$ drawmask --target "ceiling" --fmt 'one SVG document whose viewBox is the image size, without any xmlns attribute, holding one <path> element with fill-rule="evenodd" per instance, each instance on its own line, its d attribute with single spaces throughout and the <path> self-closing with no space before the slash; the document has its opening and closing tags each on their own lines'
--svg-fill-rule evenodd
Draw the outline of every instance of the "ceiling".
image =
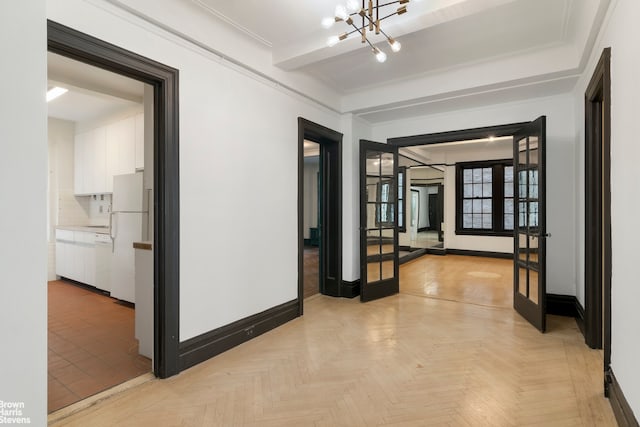
<svg viewBox="0 0 640 427">
<path fill-rule="evenodd" d="M 341 113 L 352 113 L 370 123 L 378 123 L 405 118 L 567 93 L 572 91 L 582 72 L 611 0 L 409 0 L 407 13 L 383 21 L 382 29 L 403 44 L 402 51 L 393 54 L 383 37 L 371 41 L 388 54 L 386 63 L 378 63 L 368 47 L 363 47 L 358 37 L 350 37 L 332 47 L 326 46 L 327 39 L 350 29 L 344 22 L 337 22 L 332 29 L 322 28 L 322 18 L 333 16 L 336 5 L 347 0 L 172 0 L 162 18 L 158 17 L 151 1 L 107 0 L 127 10 L 141 8 L 138 12 L 152 23 L 166 21 L 168 28 L 175 28 L 178 36 L 186 35 L 192 39 L 235 61 Z M 49 104 L 51 116 L 77 121 L 87 120 L 130 102 L 140 103 L 144 84 L 49 53 L 49 84 L 64 83 L 73 91 Z M 384 9 L 385 13 L 395 10 L 397 3 Z"/>
<path fill-rule="evenodd" d="M 404 147 L 399 148 L 399 154 L 405 158 L 400 160 L 401 166 L 405 166 L 410 167 L 420 165 L 443 165 L 450 164 L 460 161 L 458 156 L 467 156 L 470 150 L 490 154 L 489 158 L 510 158 L 513 154 L 513 139 L 510 135 L 505 137 L 489 138 L 457 141 L 446 143 L 431 144 L 418 146 Z"/>
<path fill-rule="evenodd" d="M 280 69 L 308 75 L 330 87 L 343 97 L 343 112 L 352 112 L 373 123 L 403 117 L 491 102 L 504 102 L 572 91 L 611 0 L 410 0 L 407 14 L 392 17 L 382 23 L 382 29 L 402 43 L 402 51 L 393 54 L 384 39 L 378 39 L 377 45 L 389 55 L 385 63 L 379 64 L 369 48 L 365 48 L 357 37 L 348 39 L 333 47 L 326 46 L 327 37 L 349 30 L 345 22 L 337 22 L 332 29 L 324 29 L 320 24 L 323 17 L 331 16 L 339 0 L 245 0 L 239 1 L 217 0 L 191 0 L 202 12 L 221 20 L 271 52 L 273 65 Z M 462 94 L 427 79 L 442 74 L 452 81 L 456 70 L 503 61 L 506 65 L 492 74 L 507 73 L 513 65 L 505 61 L 521 57 L 519 80 L 513 82 L 503 76 L 496 76 L 495 84 L 488 85 L 491 76 L 483 76 L 483 87 L 462 77 L 460 86 L 466 88 Z M 372 99 L 371 90 L 394 94 L 394 85 L 403 86 L 408 94 Z"/>
<path fill-rule="evenodd" d="M 58 86 L 66 88 L 68 92 L 48 103 L 48 116 L 59 119 L 76 122 L 90 121 L 131 108 L 142 103 L 144 92 L 144 84 L 135 80 L 95 67 L 52 53 L 48 53 L 48 87 Z"/>
</svg>

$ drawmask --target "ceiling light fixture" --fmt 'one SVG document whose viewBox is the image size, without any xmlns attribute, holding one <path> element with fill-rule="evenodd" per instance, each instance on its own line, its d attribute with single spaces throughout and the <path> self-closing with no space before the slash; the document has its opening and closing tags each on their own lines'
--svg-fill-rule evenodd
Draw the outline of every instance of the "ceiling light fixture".
<svg viewBox="0 0 640 427">
<path fill-rule="evenodd" d="M 372 32 L 376 35 L 382 34 L 386 39 L 392 51 L 397 52 L 401 50 L 401 45 L 398 41 L 386 34 L 382 28 L 380 22 L 395 15 L 401 15 L 407 12 L 407 8 L 406 4 L 410 0 L 398 0 L 380 4 L 378 0 L 362 0 L 361 4 L 356 0 L 348 0 L 345 6 L 341 4 L 336 7 L 333 19 L 330 17 L 322 19 L 322 27 L 329 28 L 336 22 L 343 21 L 354 29 L 336 36 L 330 37 L 327 41 L 328 46 L 333 46 L 356 32 L 360 34 L 362 43 L 367 43 L 371 48 L 378 62 L 385 62 L 388 56 L 377 47 L 372 44 L 367 34 Z M 380 17 L 380 10 L 389 6 L 393 6 L 395 10 L 387 8 L 387 14 Z M 361 19 L 361 26 L 356 25 L 354 21 L 358 19 L 358 15 Z"/>
<path fill-rule="evenodd" d="M 54 87 L 47 91 L 46 97 L 46 101 L 49 102 L 60 96 L 64 94 L 68 91 L 68 89 L 60 87 Z"/>
</svg>

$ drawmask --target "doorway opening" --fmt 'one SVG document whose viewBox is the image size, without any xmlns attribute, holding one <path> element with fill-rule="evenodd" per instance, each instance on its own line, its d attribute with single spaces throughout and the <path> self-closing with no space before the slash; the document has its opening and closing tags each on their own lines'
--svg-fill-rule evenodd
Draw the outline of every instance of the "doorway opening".
<svg viewBox="0 0 640 427">
<path fill-rule="evenodd" d="M 304 260 L 303 283 L 304 289 L 303 298 L 307 298 L 320 292 L 320 263 L 322 219 L 321 191 L 322 183 L 320 160 L 320 143 L 304 140 L 304 159 L 303 198 L 304 202 L 303 213 L 304 253 Z"/>
<path fill-rule="evenodd" d="M 162 379 L 179 373 L 179 203 L 179 178 L 178 123 L 178 71 L 174 69 L 52 21 L 48 21 L 48 52 L 142 82 L 152 87 L 152 139 L 151 143 L 153 156 L 146 167 L 152 167 L 151 178 L 153 193 L 150 199 L 149 207 L 152 213 L 149 217 L 149 239 L 154 243 L 148 262 L 153 275 L 150 285 L 153 339 L 152 344 L 152 372 Z"/>
<path fill-rule="evenodd" d="M 401 264 L 425 253 L 437 253 L 444 248 L 444 200 L 445 196 L 444 177 L 445 166 L 427 162 L 423 163 L 413 159 L 416 153 L 401 149 L 399 153 L 399 184 L 398 190 L 399 222 L 406 222 L 406 227 L 399 227 L 399 255 Z M 405 197 L 408 201 L 406 212 L 403 206 Z M 400 185 L 401 181 L 406 181 L 406 188 Z"/>
<path fill-rule="evenodd" d="M 445 168 L 445 188 L 453 186 L 455 196 L 447 198 L 445 193 L 443 224 L 445 247 L 442 254 L 450 254 L 511 258 L 513 265 L 512 289 L 513 305 L 516 311 L 542 332 L 546 329 L 546 238 L 550 236 L 546 233 L 545 158 L 546 134 L 546 118 L 542 116 L 530 122 L 388 139 L 386 144 L 396 146 L 396 152 L 417 165 L 428 166 L 440 166 Z M 507 142 L 502 153 L 492 157 L 484 157 L 503 140 Z M 487 145 L 475 156 L 467 147 L 480 140 Z M 435 150 L 439 145 L 451 147 L 453 151 L 439 157 Z M 493 245 L 500 241 L 502 246 L 478 247 L 478 243 L 486 243 L 490 239 Z M 414 192 L 406 194 L 406 198 L 418 199 Z M 366 193 L 361 190 L 361 200 Z"/>
<path fill-rule="evenodd" d="M 611 85 L 610 66 L 611 49 L 607 48 L 603 52 L 585 94 L 585 312 L 584 330 L 586 343 L 592 348 L 604 348 L 604 366 L 605 376 L 610 372 L 611 336 L 611 196 L 610 171 L 611 106 L 610 89 Z M 608 381 L 605 381 L 605 393 L 608 393 Z"/>
<path fill-rule="evenodd" d="M 49 52 L 48 57 L 48 86 L 64 94 L 48 101 L 48 225 L 50 255 L 48 270 L 48 407 L 50 413 L 151 371 L 151 359 L 153 351 L 153 267 L 150 255 L 139 253 L 133 246 L 144 242 L 153 247 L 149 202 L 153 190 L 152 157 L 145 163 L 145 151 L 149 157 L 153 151 L 153 91 L 149 85 Z"/>
<path fill-rule="evenodd" d="M 303 315 L 303 302 L 305 295 L 305 278 L 309 269 L 313 271 L 313 267 L 305 267 L 305 238 L 309 247 L 312 242 L 318 244 L 318 289 L 321 294 L 339 297 L 352 297 L 357 295 L 357 288 L 352 284 L 345 284 L 342 279 L 342 134 L 302 118 L 298 118 L 298 294 L 299 314 Z M 317 184 L 317 199 L 316 227 L 312 227 L 305 215 L 305 187 L 308 180 L 312 184 L 314 180 Z M 317 171 L 315 176 L 305 180 L 305 146 L 317 148 Z M 310 217 L 313 216 L 312 208 L 308 208 Z M 314 198 L 313 194 L 309 194 L 310 198 Z"/>
</svg>

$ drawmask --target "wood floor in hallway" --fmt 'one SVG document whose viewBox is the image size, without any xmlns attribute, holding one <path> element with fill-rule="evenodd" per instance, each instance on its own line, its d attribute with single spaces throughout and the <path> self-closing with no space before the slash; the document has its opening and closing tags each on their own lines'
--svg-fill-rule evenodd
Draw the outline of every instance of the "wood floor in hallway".
<svg viewBox="0 0 640 427">
<path fill-rule="evenodd" d="M 56 424 L 74 426 L 352 426 L 396 425 L 435 426 L 614 426 L 615 421 L 608 402 L 602 395 L 602 357 L 600 352 L 587 348 L 573 319 L 549 316 L 549 333 L 541 334 L 507 306 L 497 300 L 480 298 L 463 303 L 428 293 L 427 280 L 411 289 L 406 282 L 412 265 L 417 276 L 425 277 L 418 264 L 429 263 L 427 270 L 437 269 L 438 263 L 453 261 L 448 257 L 427 256 L 401 267 L 401 294 L 364 304 L 357 299 L 342 299 L 320 296 L 305 301 L 305 315 L 167 380 L 153 380 L 101 402 Z M 464 266 L 458 265 L 460 275 L 485 280 L 497 277 L 487 274 L 466 275 Z M 479 286 L 477 281 L 461 280 L 468 287 Z M 483 266 L 499 261 L 484 259 Z M 470 272 L 483 273 L 478 265 Z"/>
</svg>

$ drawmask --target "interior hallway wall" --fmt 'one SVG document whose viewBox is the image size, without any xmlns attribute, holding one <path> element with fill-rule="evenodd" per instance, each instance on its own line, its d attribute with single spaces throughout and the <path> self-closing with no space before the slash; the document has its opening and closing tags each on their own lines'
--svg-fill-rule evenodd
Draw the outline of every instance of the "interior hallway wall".
<svg viewBox="0 0 640 427">
<path fill-rule="evenodd" d="M 0 139 L 4 151 L 0 159 L 0 231 L 4 244 L 0 245 L 0 287 L 3 298 L 0 320 L 3 329 L 0 371 L 0 400 L 19 405 L 21 416 L 37 427 L 47 424 L 47 300 L 46 296 L 47 262 L 47 113 L 45 94 L 47 89 L 46 74 L 46 4 L 44 0 L 33 0 L 26 2 L 12 2 L 10 6 L 3 5 L 0 15 L 0 49 L 3 59 L 3 77 L 0 82 L 0 89 L 3 95 L 0 101 Z"/>
<path fill-rule="evenodd" d="M 640 55 L 637 42 L 640 38 L 640 29 L 637 24 L 640 20 L 640 3 L 636 0 L 613 0 L 585 71 L 574 91 L 576 147 L 576 194 L 575 201 L 577 208 L 574 229 L 577 236 L 576 267 L 578 276 L 577 297 L 584 305 L 584 93 L 604 48 L 611 47 L 611 165 L 612 301 L 612 368 L 628 402 L 635 414 L 636 418 L 640 418 L 640 370 L 637 362 L 640 358 L 640 342 L 637 338 L 637 327 L 640 323 L 640 311 L 637 307 L 637 302 L 640 298 L 640 289 L 637 285 L 638 269 L 638 254 L 637 243 L 640 238 L 640 230 L 637 226 L 640 207 L 640 187 L 636 176 L 637 160 L 640 156 L 640 145 L 638 141 L 638 120 L 640 113 Z"/>
<path fill-rule="evenodd" d="M 69 0 L 65 2 L 49 2 L 48 14 L 50 19 L 178 69 L 180 73 L 180 322 L 180 341 L 187 339 L 297 298 L 297 227 L 291 225 L 297 223 L 297 120 L 299 116 L 339 131 L 342 125 L 338 114 L 247 71 L 127 13 L 104 1 Z M 237 257 L 237 253 L 244 252 L 248 243 L 253 247 L 248 257 Z M 259 219 L 266 226 L 248 227 Z M 251 198 L 237 188 L 251 190 Z M 212 20 L 211 31 L 220 30 Z M 176 23 L 183 29 L 188 22 Z M 162 19 L 174 19 L 163 14 Z M 163 9 L 156 13 L 169 13 Z"/>
</svg>

